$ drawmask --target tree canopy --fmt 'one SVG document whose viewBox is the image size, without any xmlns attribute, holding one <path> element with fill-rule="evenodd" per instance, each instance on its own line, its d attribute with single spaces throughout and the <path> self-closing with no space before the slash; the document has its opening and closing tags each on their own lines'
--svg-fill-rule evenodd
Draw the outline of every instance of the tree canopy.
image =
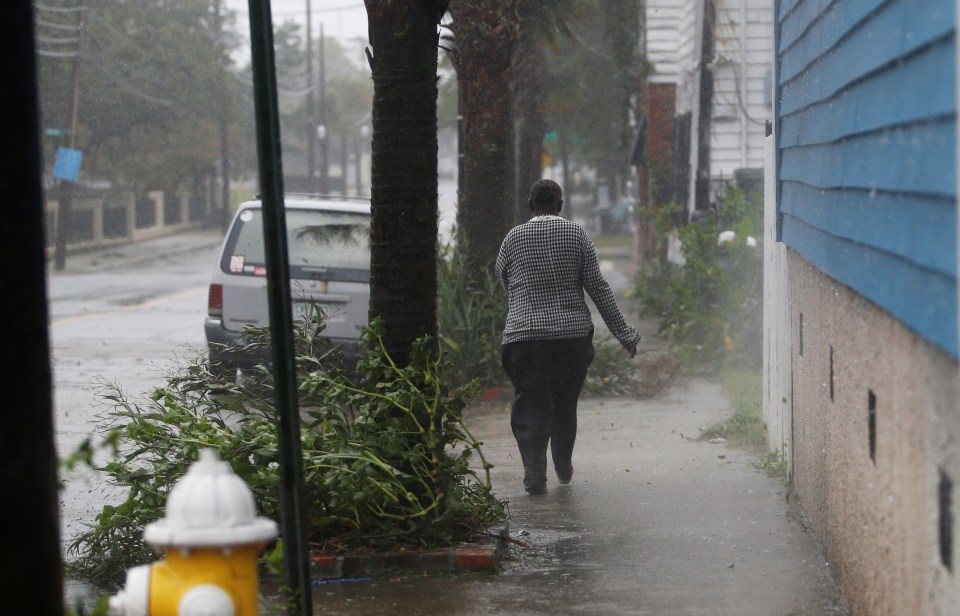
<svg viewBox="0 0 960 616">
<path fill-rule="evenodd" d="M 213 0 L 185 0 L 178 2 L 125 2 L 121 0 L 89 0 L 80 32 L 68 30 L 75 16 L 55 9 L 74 7 L 76 3 L 61 1 L 38 9 L 38 41 L 40 60 L 42 127 L 68 129 L 71 59 L 48 54 L 76 51 L 76 43 L 60 43 L 56 40 L 82 37 L 81 76 L 79 83 L 79 127 L 76 145 L 85 152 L 85 171 L 93 177 L 134 182 L 144 186 L 166 186 L 215 164 L 218 145 L 217 120 L 219 112 L 235 112 L 235 93 L 228 75 L 232 65 L 229 54 L 237 46 L 237 38 L 228 29 L 231 19 Z M 57 36 L 68 31 L 75 36 Z"/>
<path fill-rule="evenodd" d="M 85 152 L 81 179 L 106 180 L 143 189 L 168 188 L 215 169 L 220 162 L 221 131 L 224 126 L 229 133 L 231 167 L 236 174 L 256 169 L 250 69 L 242 51 L 248 24 L 226 8 L 223 0 L 91 0 L 84 2 L 83 25 L 77 32 L 77 0 L 49 0 L 36 7 L 36 20 L 42 129 L 68 129 L 70 112 L 72 63 L 81 37 L 77 147 Z M 308 138 L 317 138 L 307 127 L 307 96 L 311 82 L 314 94 L 320 90 L 319 33 L 313 32 L 313 79 L 307 80 L 306 38 L 301 24 L 287 21 L 275 26 L 276 58 L 285 154 L 296 157 L 305 151 Z M 325 122 L 331 135 L 355 135 L 371 107 L 372 85 L 359 48 L 351 50 L 334 38 L 325 39 Z M 56 147 L 67 141 L 44 137 L 46 166 L 51 167 Z"/>
</svg>

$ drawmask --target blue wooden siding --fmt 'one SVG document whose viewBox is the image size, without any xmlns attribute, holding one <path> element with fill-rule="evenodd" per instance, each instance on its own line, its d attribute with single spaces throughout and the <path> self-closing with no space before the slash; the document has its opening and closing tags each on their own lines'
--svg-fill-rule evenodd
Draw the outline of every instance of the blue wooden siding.
<svg viewBox="0 0 960 616">
<path fill-rule="evenodd" d="M 887 310 L 913 330 L 957 358 L 958 354 L 957 310 L 956 45 L 956 0 L 780 0 L 777 9 L 777 138 L 780 233 L 784 242 L 821 270 Z"/>
</svg>

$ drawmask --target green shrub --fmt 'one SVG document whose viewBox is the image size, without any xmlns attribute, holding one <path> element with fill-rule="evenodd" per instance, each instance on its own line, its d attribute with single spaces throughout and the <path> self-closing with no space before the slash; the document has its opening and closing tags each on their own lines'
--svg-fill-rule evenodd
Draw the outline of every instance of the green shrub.
<svg viewBox="0 0 960 616">
<path fill-rule="evenodd" d="M 386 547 L 408 545 L 439 546 L 466 539 L 503 517 L 503 508 L 490 492 L 489 465 L 461 419 L 461 411 L 476 388 L 475 383 L 452 391 L 446 386 L 445 362 L 435 356 L 427 339 L 417 341 L 408 367 L 396 367 L 382 345 L 382 324 L 374 323 L 363 333 L 368 357 L 359 364 L 355 380 L 327 369 L 328 351 L 320 338 L 322 323 L 312 322 L 298 328 L 297 338 L 298 358 L 304 481 L 304 499 L 307 504 L 312 542 L 343 549 L 360 546 Z M 146 401 L 130 400 L 116 384 L 102 383 L 101 400 L 110 405 L 99 428 L 102 439 L 115 453 L 105 464 L 96 464 L 89 440 L 70 460 L 82 459 L 104 472 L 112 483 L 127 490 L 123 503 L 105 506 L 90 529 L 78 536 L 68 549 L 78 558 L 70 565 L 75 574 L 104 587 L 121 582 L 127 568 L 154 559 L 152 550 L 141 541 L 143 526 L 163 516 L 168 492 L 203 448 L 213 447 L 251 489 L 261 514 L 279 520 L 277 419 L 269 371 L 262 365 L 237 383 L 218 378 L 203 355 L 176 367 Z M 243 344 L 263 344 L 268 334 L 264 330 L 247 330 Z"/>
<path fill-rule="evenodd" d="M 322 412 L 313 413 L 318 422 L 305 457 L 305 469 L 322 479 L 322 493 L 311 509 L 318 540 L 341 544 L 346 541 L 380 547 L 404 544 L 437 546 L 465 540 L 503 517 L 503 508 L 492 496 L 488 461 L 461 418 L 467 399 L 478 391 L 476 381 L 451 391 L 444 380 L 445 360 L 437 357 L 428 338 L 415 341 L 408 366 L 398 367 L 383 349 L 383 326 L 376 321 L 365 332 L 367 355 L 357 368 L 363 379 L 352 381 L 345 376 L 314 372 L 305 378 L 301 389 L 321 398 Z M 350 423 L 339 419 L 347 412 L 355 417 Z M 475 455 L 483 478 L 471 464 Z"/>
<path fill-rule="evenodd" d="M 451 383 L 466 383 L 476 378 L 481 387 L 491 388 L 509 385 L 509 381 L 500 364 L 502 334 L 505 323 L 507 299 L 490 266 L 478 280 L 469 275 L 464 263 L 463 250 L 447 245 L 438 249 L 438 304 L 437 308 L 438 332 L 443 353 L 450 363 L 448 374 Z"/>
<path fill-rule="evenodd" d="M 748 198 L 738 190 L 728 186 L 723 205 L 718 214 L 710 214 L 703 220 L 676 228 L 668 208 L 654 221 L 661 238 L 674 231 L 678 234 L 686 263 L 682 268 L 668 262 L 665 253 L 638 273 L 635 291 L 641 300 L 641 315 L 659 319 L 659 334 L 679 345 L 685 359 L 719 366 L 729 361 L 737 365 L 758 366 L 761 354 L 762 332 L 762 286 L 761 203 L 755 198 Z M 719 233 L 726 230 L 735 231 L 735 240 L 718 246 Z M 757 246 L 747 246 L 747 236 L 757 239 Z"/>
<path fill-rule="evenodd" d="M 582 394 L 589 396 L 606 396 L 629 395 L 635 394 L 636 384 L 636 363 L 629 361 L 626 352 L 617 340 L 610 336 L 602 336 L 594 340 L 594 358 L 588 371 L 587 378 L 584 383 Z"/>
</svg>

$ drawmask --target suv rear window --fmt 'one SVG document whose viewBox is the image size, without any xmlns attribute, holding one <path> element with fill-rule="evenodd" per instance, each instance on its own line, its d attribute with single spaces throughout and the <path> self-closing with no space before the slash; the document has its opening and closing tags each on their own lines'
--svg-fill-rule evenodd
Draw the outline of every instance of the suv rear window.
<svg viewBox="0 0 960 616">
<path fill-rule="evenodd" d="M 300 209 L 286 209 L 287 245 L 291 278 L 369 282 L 369 215 L 357 213 Z M 263 240 L 262 211 L 258 208 L 250 208 L 241 212 L 228 240 L 221 264 L 223 271 L 237 275 L 262 276 L 266 274 Z"/>
</svg>

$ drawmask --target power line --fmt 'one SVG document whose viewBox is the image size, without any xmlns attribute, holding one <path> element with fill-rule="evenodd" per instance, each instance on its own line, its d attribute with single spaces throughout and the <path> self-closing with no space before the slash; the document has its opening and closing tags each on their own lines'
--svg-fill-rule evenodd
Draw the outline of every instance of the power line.
<svg viewBox="0 0 960 616">
<path fill-rule="evenodd" d="M 40 42 L 54 44 L 75 44 L 79 42 L 79 37 L 60 38 L 56 37 L 50 37 L 39 35 L 35 39 Z"/>
<path fill-rule="evenodd" d="M 82 29 L 80 25 L 69 25 L 61 24 L 53 22 L 46 21 L 38 18 L 34 21 L 37 25 L 59 30 L 78 32 Z"/>
<path fill-rule="evenodd" d="M 324 13 L 343 12 L 363 9 L 365 8 L 363 4 L 352 4 L 343 6 L 318 9 L 313 9 L 312 13 Z M 304 11 L 300 10 L 278 11 L 275 10 L 270 13 L 274 16 L 300 16 L 304 14 Z M 233 12 L 240 14 L 249 14 L 249 12 L 241 9 L 233 9 Z"/>
<path fill-rule="evenodd" d="M 38 10 L 56 13 L 73 13 L 82 11 L 88 8 L 84 5 L 79 5 L 75 7 L 49 7 L 35 2 L 34 8 Z"/>
<path fill-rule="evenodd" d="M 40 56 L 44 57 L 61 58 L 75 58 L 79 56 L 79 53 L 76 51 L 65 51 L 61 52 L 44 50 L 40 50 L 38 49 L 36 53 Z"/>
<path fill-rule="evenodd" d="M 278 93 L 292 97 L 300 97 L 305 96 L 311 92 L 316 92 L 318 89 L 317 85 L 302 87 L 297 87 L 294 90 L 291 85 L 287 85 L 278 82 L 277 89 Z M 244 74 L 234 73 L 231 72 L 232 77 L 238 82 L 244 85 L 252 88 L 253 84 L 252 78 Z"/>
<path fill-rule="evenodd" d="M 121 90 L 134 97 L 162 106 L 169 107 L 174 105 L 173 101 L 153 96 L 137 88 L 137 87 L 113 73 L 98 63 L 91 63 L 95 68 L 109 80 L 113 82 L 119 86 Z"/>
</svg>

